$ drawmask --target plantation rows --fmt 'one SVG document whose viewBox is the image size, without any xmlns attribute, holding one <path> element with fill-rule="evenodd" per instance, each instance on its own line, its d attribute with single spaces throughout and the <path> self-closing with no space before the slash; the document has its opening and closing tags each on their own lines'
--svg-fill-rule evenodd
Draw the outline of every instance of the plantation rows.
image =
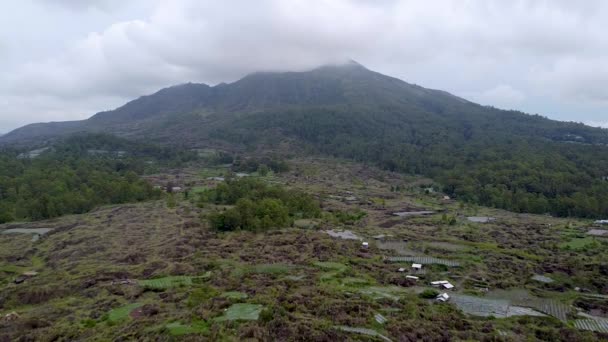
<svg viewBox="0 0 608 342">
<path fill-rule="evenodd" d="M 557 301 L 549 299 L 537 299 L 533 300 L 524 301 L 517 303 L 519 305 L 533 308 L 548 315 L 555 317 L 564 322 L 568 320 L 567 316 L 570 311 L 570 307 Z"/>
<path fill-rule="evenodd" d="M 574 326 L 579 329 L 605 333 L 608 333 L 608 321 L 604 320 L 584 319 L 579 319 L 574 321 Z"/>
<path fill-rule="evenodd" d="M 509 307 L 509 302 L 505 300 L 488 299 L 472 296 L 452 294 L 452 302 L 462 311 L 468 314 L 485 317 L 492 316 L 500 318 L 508 317 Z"/>
<path fill-rule="evenodd" d="M 441 259 L 432 257 L 420 256 L 398 256 L 394 257 L 389 257 L 386 259 L 390 262 L 411 262 L 425 264 L 441 264 L 450 267 L 459 267 L 461 263 L 451 260 Z"/>
<path fill-rule="evenodd" d="M 343 331 L 369 336 L 377 337 L 385 341 L 391 341 L 390 339 L 383 335 L 382 335 L 374 330 L 365 328 L 359 328 L 343 326 L 337 326 L 336 328 Z"/>
</svg>

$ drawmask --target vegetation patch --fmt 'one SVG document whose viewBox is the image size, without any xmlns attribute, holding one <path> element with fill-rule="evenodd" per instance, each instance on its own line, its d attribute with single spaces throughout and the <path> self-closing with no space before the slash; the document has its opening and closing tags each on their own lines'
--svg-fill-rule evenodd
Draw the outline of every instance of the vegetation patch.
<svg viewBox="0 0 608 342">
<path fill-rule="evenodd" d="M 141 303 L 133 303 L 111 310 L 108 314 L 108 321 L 112 323 L 118 323 L 124 321 L 125 321 L 129 318 L 129 314 L 134 310 L 144 305 Z"/>
<path fill-rule="evenodd" d="M 165 328 L 170 335 L 175 336 L 180 336 L 192 334 L 200 334 L 204 333 L 208 331 L 208 324 L 205 322 L 195 322 L 190 325 L 186 325 L 179 322 L 173 322 L 165 325 Z"/>
<path fill-rule="evenodd" d="M 347 270 L 348 266 L 345 265 L 340 263 L 334 262 L 326 262 L 317 261 L 313 262 L 313 265 L 324 270 L 329 270 L 342 272 Z"/>
<path fill-rule="evenodd" d="M 250 320 L 258 320 L 260 314 L 263 308 L 262 305 L 253 304 L 237 303 L 239 304 L 234 304 L 227 309 L 222 316 L 216 318 L 216 321 L 227 321 Z"/>
<path fill-rule="evenodd" d="M 564 248 L 575 250 L 579 250 L 597 244 L 596 240 L 592 237 L 587 236 L 589 237 L 574 238 L 569 241 L 565 242 L 560 245 L 563 249 Z"/>
<path fill-rule="evenodd" d="M 221 297 L 234 300 L 240 300 L 248 298 L 248 296 L 246 293 L 235 291 L 228 291 L 230 292 L 225 292 L 220 295 L 220 297 Z"/>
<path fill-rule="evenodd" d="M 294 265 L 285 264 L 277 263 L 272 264 L 245 265 L 233 269 L 233 274 L 237 276 L 241 275 L 252 274 L 267 274 L 276 275 L 285 274 L 289 273 L 297 267 Z"/>
<path fill-rule="evenodd" d="M 163 290 L 175 287 L 186 286 L 191 286 L 195 281 L 205 279 L 210 277 L 210 272 L 209 272 L 202 276 L 171 276 L 159 278 L 143 280 L 138 280 L 138 284 L 143 287 L 147 289 L 154 290 Z"/>
<path fill-rule="evenodd" d="M 234 205 L 234 207 L 227 210 L 210 213 L 207 217 L 211 226 L 220 231 L 244 230 L 257 231 L 264 231 L 270 229 L 291 226 L 295 219 L 306 219 L 319 217 L 321 212 L 319 203 L 310 196 L 299 191 L 285 189 L 278 185 L 269 185 L 260 180 L 248 177 L 232 180 L 221 183 L 216 187 L 200 194 L 200 203 L 210 202 L 215 204 Z"/>
</svg>

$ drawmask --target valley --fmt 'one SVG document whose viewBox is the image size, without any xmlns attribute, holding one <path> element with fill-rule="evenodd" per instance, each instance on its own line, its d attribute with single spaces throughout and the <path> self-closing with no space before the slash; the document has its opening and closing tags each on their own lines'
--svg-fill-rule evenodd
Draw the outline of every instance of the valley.
<svg viewBox="0 0 608 342">
<path fill-rule="evenodd" d="M 505 340 L 593 341 L 608 337 L 608 270 L 605 263 L 608 240 L 586 233 L 595 226 L 593 220 L 513 213 L 449 199 L 431 179 L 395 173 L 352 161 L 325 157 L 297 157 L 286 159 L 287 171 L 236 171 L 233 166 L 202 161 L 176 168 L 163 168 L 142 177 L 152 185 L 180 189 L 143 202 L 101 206 L 87 213 L 29 222 L 11 222 L 0 226 L 0 340 L 272 340 Z M 304 219 L 295 218 L 286 226 L 260 231 L 236 230 L 223 232 L 213 228 L 207 218 L 212 212 L 228 212 L 232 206 L 200 199 L 223 183 L 237 181 L 236 172 L 245 178 L 309 195 L 320 204 L 320 214 Z M 47 229 L 34 240 L 31 234 L 1 234 L 10 230 Z M 447 281 L 455 287 L 447 290 L 431 286 L 434 281 Z M 440 292 L 449 294 L 446 303 L 435 299 Z M 413 263 L 421 263 L 421 270 L 411 268 Z"/>
</svg>

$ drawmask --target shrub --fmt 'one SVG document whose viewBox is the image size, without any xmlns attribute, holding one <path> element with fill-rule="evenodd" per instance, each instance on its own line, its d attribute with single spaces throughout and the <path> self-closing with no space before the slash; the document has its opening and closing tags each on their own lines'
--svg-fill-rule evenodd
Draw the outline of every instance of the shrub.
<svg viewBox="0 0 608 342">
<path fill-rule="evenodd" d="M 428 299 L 432 299 L 436 298 L 439 294 L 439 292 L 433 289 L 427 289 L 425 290 L 418 295 L 422 298 Z"/>
</svg>

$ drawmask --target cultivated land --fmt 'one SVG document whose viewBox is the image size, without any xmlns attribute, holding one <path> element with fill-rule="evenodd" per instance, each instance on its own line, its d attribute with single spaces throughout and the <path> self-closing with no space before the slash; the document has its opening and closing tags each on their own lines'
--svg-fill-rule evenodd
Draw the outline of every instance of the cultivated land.
<svg viewBox="0 0 608 342">
<path fill-rule="evenodd" d="M 13 223 L 0 226 L 0 233 L 9 229 L 50 228 L 49 232 L 33 239 L 31 233 L 0 234 L 0 341 L 20 340 L 226 340 L 438 340 L 535 340 L 592 341 L 608 337 L 608 244 L 607 239 L 586 235 L 593 221 L 513 213 L 469 205 L 443 198 L 443 194 L 432 192 L 432 181 L 383 171 L 364 165 L 333 159 L 291 159 L 289 172 L 258 177 L 266 182 L 304 191 L 321 201 L 323 215 L 317 219 L 295 221 L 293 226 L 261 233 L 242 231 L 220 233 L 212 230 L 203 216 L 219 208 L 214 204 L 197 205 L 197 193 L 220 182 L 207 178 L 226 174 L 227 168 L 200 165 L 147 177 L 150 182 L 169 182 L 190 191 L 166 196 L 164 200 L 102 207 L 86 214 L 69 216 L 41 222 Z M 446 280 L 455 285 L 446 304 L 423 298 L 434 280 Z M 330 236 L 326 231 L 349 231 L 351 239 Z M 397 216 L 393 213 L 425 211 L 433 214 Z M 472 222 L 467 217 L 492 217 L 485 223 Z M 411 262 L 422 262 L 422 271 L 411 271 Z M 420 278 L 416 281 L 405 278 L 408 274 Z"/>
</svg>

